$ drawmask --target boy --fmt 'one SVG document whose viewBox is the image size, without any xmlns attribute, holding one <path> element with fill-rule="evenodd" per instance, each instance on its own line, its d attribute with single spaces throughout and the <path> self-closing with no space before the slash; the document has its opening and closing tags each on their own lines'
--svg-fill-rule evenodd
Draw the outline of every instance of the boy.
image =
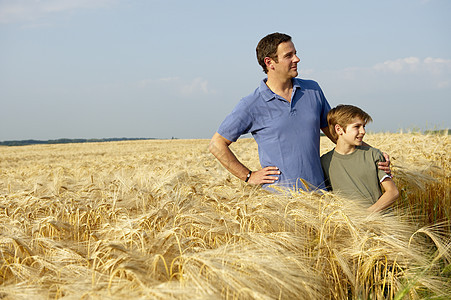
<svg viewBox="0 0 451 300">
<path fill-rule="evenodd" d="M 368 114 L 359 108 L 351 105 L 339 105 L 328 112 L 327 119 L 330 132 L 337 140 L 336 148 L 325 154 L 321 158 L 321 162 L 328 188 L 344 196 L 362 201 L 366 205 L 370 205 L 368 210 L 372 212 L 380 211 L 388 207 L 398 198 L 399 194 L 398 190 L 390 176 L 383 171 L 378 170 L 377 163 L 384 160 L 382 153 L 377 149 L 370 147 L 363 143 L 363 138 L 365 134 L 365 125 L 372 120 Z M 380 186 L 386 191 L 383 194 Z"/>
</svg>

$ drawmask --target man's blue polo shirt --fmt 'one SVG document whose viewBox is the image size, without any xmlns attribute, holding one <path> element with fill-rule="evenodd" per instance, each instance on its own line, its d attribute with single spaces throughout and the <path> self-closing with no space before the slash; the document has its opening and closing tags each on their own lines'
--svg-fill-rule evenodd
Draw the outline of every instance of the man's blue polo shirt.
<svg viewBox="0 0 451 300">
<path fill-rule="evenodd" d="M 266 84 L 267 79 L 263 80 L 258 88 L 251 94 L 240 101 L 231 113 L 227 116 L 218 129 L 219 134 L 230 141 L 234 142 L 243 134 L 251 132 L 257 143 L 261 167 L 276 166 L 282 172 L 276 184 L 290 188 L 302 188 L 298 178 L 304 179 L 315 188 L 325 189 L 323 172 L 321 167 L 319 150 L 320 136 L 320 128 L 327 127 L 327 116 L 330 106 L 316 81 L 294 78 L 291 103 L 271 91 Z"/>
</svg>

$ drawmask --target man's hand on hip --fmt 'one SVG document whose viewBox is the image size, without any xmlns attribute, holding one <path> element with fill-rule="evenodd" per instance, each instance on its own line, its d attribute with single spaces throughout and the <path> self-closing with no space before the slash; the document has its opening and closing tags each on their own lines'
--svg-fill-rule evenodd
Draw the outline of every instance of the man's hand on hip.
<svg viewBox="0 0 451 300">
<path fill-rule="evenodd" d="M 266 167 L 257 171 L 253 171 L 248 181 L 248 183 L 256 185 L 266 184 L 270 184 L 275 182 L 279 179 L 278 176 L 273 176 L 276 175 L 280 175 L 281 173 L 277 167 L 271 166 L 270 167 Z"/>
<path fill-rule="evenodd" d="M 386 161 L 384 162 L 380 162 L 378 163 L 378 167 L 379 169 L 384 171 L 386 174 L 391 176 L 390 162 L 390 158 L 388 154 L 387 153 L 383 153 L 383 155 Z"/>
</svg>

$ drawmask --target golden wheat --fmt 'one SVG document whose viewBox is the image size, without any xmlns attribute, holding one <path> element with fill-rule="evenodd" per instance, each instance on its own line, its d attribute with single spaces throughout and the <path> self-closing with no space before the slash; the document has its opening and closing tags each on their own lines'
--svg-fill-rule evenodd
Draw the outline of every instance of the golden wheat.
<svg viewBox="0 0 451 300">
<path fill-rule="evenodd" d="M 145 141 L 5 147 L 0 148 L 0 224 L 2 228 L 0 239 L 0 296 L 6 299 L 104 299 L 136 298 L 175 299 L 358 299 L 446 297 L 450 295 L 449 267 L 450 255 L 449 225 L 450 201 L 450 170 L 449 137 L 412 134 L 369 134 L 366 142 L 392 155 L 394 179 L 402 193 L 402 197 L 393 211 L 386 214 L 370 214 L 354 203 L 329 193 L 321 194 L 296 191 L 272 193 L 247 185 L 230 175 L 207 151 L 208 140 L 187 140 Z M 258 169 L 257 147 L 253 139 L 243 139 L 232 145 L 232 149 L 252 169 Z M 330 150 L 334 145 L 322 139 L 322 152 Z"/>
</svg>

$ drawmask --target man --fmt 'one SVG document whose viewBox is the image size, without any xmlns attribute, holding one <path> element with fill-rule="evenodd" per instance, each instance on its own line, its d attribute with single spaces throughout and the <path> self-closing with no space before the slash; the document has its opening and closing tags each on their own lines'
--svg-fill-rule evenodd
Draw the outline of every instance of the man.
<svg viewBox="0 0 451 300">
<path fill-rule="evenodd" d="M 274 33 L 266 36 L 258 44 L 256 49 L 257 59 L 267 76 L 253 93 L 242 99 L 231 113 L 226 118 L 212 138 L 209 147 L 210 152 L 216 157 L 227 170 L 237 177 L 252 184 L 267 186 L 274 184 L 288 188 L 319 189 L 325 189 L 324 178 L 319 155 L 320 129 L 335 143 L 335 140 L 330 133 L 327 123 L 327 116 L 330 106 L 318 84 L 314 81 L 295 78 L 298 74 L 297 65 L 300 60 L 290 36 L 279 33 Z M 243 134 L 251 132 L 258 145 L 259 156 L 262 169 L 256 171 L 252 171 L 239 161 L 228 146 Z M 305 186 L 305 181 L 310 186 Z"/>
</svg>

